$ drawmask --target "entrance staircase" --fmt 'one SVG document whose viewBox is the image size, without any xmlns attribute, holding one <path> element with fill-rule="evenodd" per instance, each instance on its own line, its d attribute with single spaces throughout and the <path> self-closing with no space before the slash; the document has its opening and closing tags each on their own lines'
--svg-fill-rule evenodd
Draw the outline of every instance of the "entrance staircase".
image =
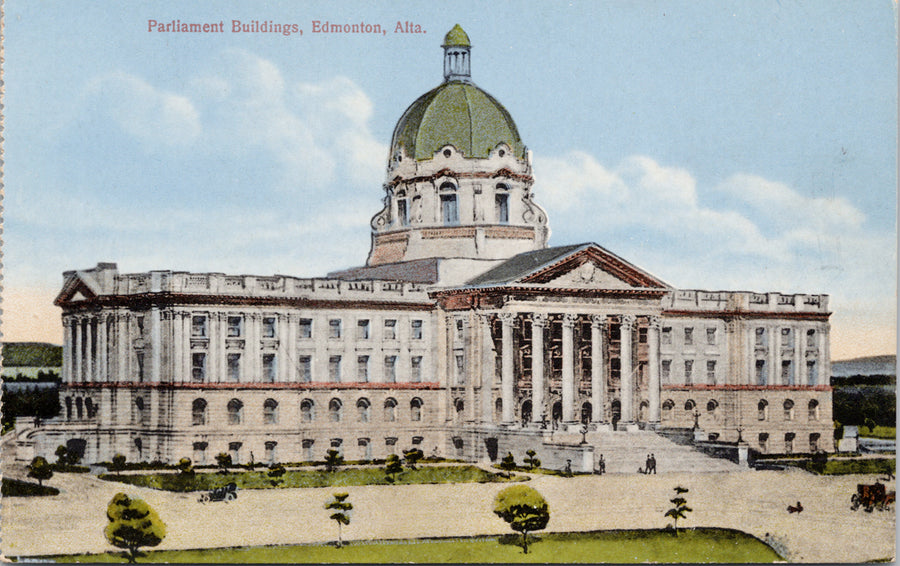
<svg viewBox="0 0 900 566">
<path fill-rule="evenodd" d="M 634 474 L 645 467 L 647 456 L 652 453 L 655 457 L 657 473 L 673 473 L 677 472 L 696 473 L 739 471 L 748 469 L 729 460 L 709 456 L 688 445 L 677 444 L 664 436 L 648 430 L 626 431 L 615 431 L 602 430 L 588 432 L 585 438 L 586 442 L 594 447 L 595 463 L 602 454 L 606 465 L 606 473 L 625 474 Z M 550 443 L 580 444 L 583 434 L 575 432 L 557 432 L 553 433 Z"/>
</svg>

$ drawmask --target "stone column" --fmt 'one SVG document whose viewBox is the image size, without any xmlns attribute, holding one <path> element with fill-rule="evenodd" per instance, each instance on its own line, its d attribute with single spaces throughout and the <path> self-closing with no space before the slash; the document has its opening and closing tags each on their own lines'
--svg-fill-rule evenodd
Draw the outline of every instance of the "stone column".
<svg viewBox="0 0 900 566">
<path fill-rule="evenodd" d="M 634 421 L 633 414 L 633 387 L 632 364 L 632 332 L 635 321 L 635 315 L 627 314 L 621 317 L 620 336 L 621 342 L 620 365 L 621 370 L 620 387 L 621 419 L 623 424 L 631 423 Z"/>
<path fill-rule="evenodd" d="M 181 327 L 182 358 L 178 362 L 181 369 L 183 383 L 192 381 L 192 368 L 191 349 L 192 327 L 192 315 L 191 311 L 182 311 L 178 321 Z M 209 382 L 212 369 L 213 362 L 211 354 L 211 314 L 207 314 L 207 325 L 205 338 L 207 342 L 206 355 L 206 371 L 205 382 Z"/>
<path fill-rule="evenodd" d="M 259 369 L 261 360 L 260 337 L 259 327 L 261 320 L 259 313 L 250 313 L 245 316 L 246 326 L 247 326 L 244 339 L 244 354 L 242 362 L 245 367 L 245 372 L 241 381 L 252 382 L 260 382 L 261 378 Z M 347 381 L 347 376 L 348 364 L 347 360 L 342 360 L 341 367 L 341 381 Z M 342 332 L 342 339 L 346 341 L 348 329 L 345 320 Z"/>
<path fill-rule="evenodd" d="M 606 420 L 605 410 L 607 389 L 603 353 L 603 336 L 606 324 L 606 315 L 592 315 L 591 320 L 591 395 L 592 413 L 591 420 L 595 423 L 600 423 Z"/>
<path fill-rule="evenodd" d="M 107 354 L 108 350 L 107 321 L 107 314 L 102 312 L 98 319 L 98 327 L 97 350 L 98 354 L 97 381 L 104 382 L 108 380 Z"/>
<path fill-rule="evenodd" d="M 532 406 L 531 423 L 541 423 L 543 418 L 544 410 L 544 394 L 545 390 L 544 371 L 544 333 L 548 320 L 548 315 L 541 313 L 534 313 L 531 315 L 532 325 Z"/>
<path fill-rule="evenodd" d="M 660 362 L 659 358 L 660 338 L 661 318 L 658 316 L 651 316 L 649 324 L 648 337 L 649 394 L 648 396 L 649 408 L 649 419 L 651 423 L 660 423 Z"/>
<path fill-rule="evenodd" d="M 463 319 L 463 339 L 464 349 L 463 354 L 464 358 L 465 382 L 465 411 L 466 421 L 473 423 L 478 420 L 478 414 L 475 389 L 475 374 L 474 370 L 475 366 L 474 354 L 477 350 L 477 339 L 475 335 L 474 328 L 467 316 Z M 456 330 L 456 319 L 453 319 L 450 327 L 448 327 L 452 343 Z M 453 366 L 455 369 L 456 364 L 455 361 L 456 351 L 454 348 L 453 357 Z"/>
<path fill-rule="evenodd" d="M 72 326 L 72 319 L 69 317 L 63 317 L 64 335 L 63 361 L 62 374 L 62 381 L 65 383 L 72 383 L 72 361 L 74 350 Z"/>
<path fill-rule="evenodd" d="M 776 324 L 775 326 L 770 327 L 769 348 L 770 346 L 769 357 L 769 364 L 771 367 L 769 374 L 771 378 L 769 382 L 773 385 L 783 385 L 781 374 L 781 331 L 780 326 Z"/>
<path fill-rule="evenodd" d="M 94 377 L 93 373 L 94 371 L 93 358 L 94 354 L 93 333 L 93 326 L 94 320 L 92 316 L 85 319 L 85 351 L 84 355 L 85 359 L 85 367 L 82 381 L 89 382 L 94 382 Z"/>
<path fill-rule="evenodd" d="M 151 355 L 152 359 L 151 364 L 151 375 L 150 382 L 157 383 L 160 381 L 161 373 L 161 362 L 162 358 L 161 353 L 161 314 L 158 306 L 153 306 L 150 311 Z"/>
<path fill-rule="evenodd" d="M 123 382 L 132 381 L 129 371 L 129 354 L 131 346 L 131 342 L 129 338 L 129 319 L 127 311 L 116 312 L 117 355 L 116 372 L 117 372 L 116 381 Z"/>
<path fill-rule="evenodd" d="M 805 370 L 805 347 L 806 345 L 805 326 L 799 325 L 793 328 L 794 336 L 794 350 L 795 382 L 797 385 L 804 386 L 808 385 L 808 377 Z"/>
<path fill-rule="evenodd" d="M 276 321 L 277 355 L 276 358 L 276 381 L 284 383 L 289 381 L 288 374 L 288 369 L 291 365 L 288 359 L 288 347 L 289 327 L 286 314 L 276 314 Z M 369 359 L 369 369 L 371 367 L 373 360 Z M 370 333 L 372 325 L 370 320 Z"/>
<path fill-rule="evenodd" d="M 493 423 L 493 385 L 496 371 L 494 345 L 492 334 L 492 320 L 490 314 L 485 313 L 480 315 L 482 335 L 482 345 L 481 350 L 482 354 L 481 365 L 481 390 L 482 422 L 487 423 Z"/>
<path fill-rule="evenodd" d="M 298 361 L 297 342 L 298 318 L 295 313 L 290 313 L 285 316 L 285 357 L 281 362 L 285 368 L 284 376 L 286 382 L 293 382 L 298 381 Z M 373 348 L 373 356 L 370 360 L 370 381 L 377 381 L 377 369 L 383 362 L 379 365 L 380 356 L 377 355 L 380 350 L 377 348 Z M 374 320 L 372 330 L 374 335 L 375 329 Z M 374 336 L 373 337 L 373 342 L 377 343 Z"/>
<path fill-rule="evenodd" d="M 826 322 L 822 325 L 820 330 L 818 331 L 819 337 L 818 360 L 817 367 L 818 378 L 817 383 L 827 385 L 830 379 L 831 373 L 830 348 L 830 324 Z"/>
<path fill-rule="evenodd" d="M 168 381 L 175 382 L 191 381 L 192 377 L 192 371 L 187 372 L 191 377 L 186 377 L 183 362 L 184 351 L 183 334 L 184 331 L 182 325 L 184 312 L 174 309 L 169 313 L 169 318 L 171 326 L 171 331 L 166 333 L 172 337 L 172 342 L 171 353 L 172 359 L 169 364 L 171 374 Z"/>
<path fill-rule="evenodd" d="M 515 313 L 508 312 L 500 313 L 500 318 L 502 325 L 501 391 L 502 405 L 502 422 L 505 424 L 510 424 L 514 422 L 514 363 L 513 340 L 513 327 L 516 317 Z"/>
<path fill-rule="evenodd" d="M 74 325 L 73 323 L 75 337 L 74 338 L 74 364 L 72 378 L 73 383 L 80 383 L 83 378 L 83 320 L 79 317 L 74 317 Z"/>
<path fill-rule="evenodd" d="M 447 395 L 445 406 L 446 414 L 446 422 L 451 422 L 455 419 L 454 390 L 457 385 L 454 369 L 453 350 L 451 340 L 450 327 L 452 323 L 451 318 L 444 313 L 442 316 L 443 324 L 439 326 L 443 333 L 439 336 L 438 347 L 439 345 L 438 359 L 442 361 L 440 369 L 442 374 L 440 377 Z M 382 350 L 378 363 L 382 368 L 384 363 L 385 352 Z M 386 377 L 383 375 L 381 381 L 385 381 Z"/>
<path fill-rule="evenodd" d="M 579 315 L 572 313 L 567 313 L 563 316 L 562 331 L 562 407 L 562 421 L 565 423 L 571 423 L 575 422 L 574 406 L 575 388 L 574 363 L 574 327 Z"/>
</svg>

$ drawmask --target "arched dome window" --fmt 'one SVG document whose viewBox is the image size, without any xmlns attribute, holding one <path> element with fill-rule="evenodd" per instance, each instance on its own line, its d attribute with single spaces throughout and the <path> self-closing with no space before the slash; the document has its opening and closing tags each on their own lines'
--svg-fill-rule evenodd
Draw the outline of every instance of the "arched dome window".
<svg viewBox="0 0 900 566">
<path fill-rule="evenodd" d="M 696 404 L 693 400 L 689 399 L 685 403 L 684 407 L 685 411 L 692 411 L 696 408 Z"/>
<path fill-rule="evenodd" d="M 394 422 L 396 418 L 396 413 L 397 401 L 392 398 L 388 398 L 384 404 L 384 418 L 385 422 Z"/>
<path fill-rule="evenodd" d="M 443 225 L 455 225 L 459 224 L 458 200 L 456 192 L 457 188 L 455 184 L 449 181 L 446 181 L 439 186 L 441 209 L 441 217 Z"/>
<path fill-rule="evenodd" d="M 342 414 L 342 404 L 340 400 L 334 397 L 329 403 L 329 417 L 332 422 L 340 422 Z"/>
<path fill-rule="evenodd" d="M 370 414 L 370 402 L 366 398 L 362 398 L 358 400 L 356 405 L 358 413 L 359 422 L 365 423 L 369 422 Z"/>
<path fill-rule="evenodd" d="M 310 422 L 314 421 L 315 417 L 315 406 L 313 401 L 309 399 L 305 399 L 300 403 L 301 422 Z"/>
<path fill-rule="evenodd" d="M 232 399 L 227 405 L 228 425 L 239 425 L 242 421 L 242 417 L 243 403 L 237 399 Z"/>
<path fill-rule="evenodd" d="M 278 418 L 278 403 L 276 400 L 269 398 L 264 402 L 263 409 L 263 420 L 264 424 L 277 424 Z"/>
<path fill-rule="evenodd" d="M 808 420 L 813 421 L 818 421 L 818 410 L 819 404 L 817 400 L 814 399 L 809 401 L 808 406 Z"/>
<path fill-rule="evenodd" d="M 421 421 L 422 415 L 422 411 L 423 403 L 421 399 L 417 398 L 413 398 L 410 402 L 411 421 Z"/>
<path fill-rule="evenodd" d="M 207 402 L 203 399 L 195 399 L 192 404 L 192 425 L 197 426 L 207 425 Z"/>
<path fill-rule="evenodd" d="M 768 402 L 765 400 L 760 400 L 758 404 L 758 420 L 763 421 L 767 420 Z"/>
<path fill-rule="evenodd" d="M 501 224 L 509 224 L 509 186 L 503 183 L 499 183 L 496 185 L 495 198 L 495 207 L 496 221 Z"/>
<path fill-rule="evenodd" d="M 409 211 L 407 195 L 405 190 L 401 190 L 396 193 L 397 213 L 397 223 L 401 226 L 409 226 Z"/>
<path fill-rule="evenodd" d="M 464 401 L 461 399 L 455 399 L 454 405 L 456 416 L 456 422 L 461 422 L 463 418 L 464 408 Z"/>
<path fill-rule="evenodd" d="M 793 420 L 794 406 L 794 402 L 789 399 L 785 400 L 783 405 L 784 413 L 784 420 L 789 421 Z"/>
</svg>

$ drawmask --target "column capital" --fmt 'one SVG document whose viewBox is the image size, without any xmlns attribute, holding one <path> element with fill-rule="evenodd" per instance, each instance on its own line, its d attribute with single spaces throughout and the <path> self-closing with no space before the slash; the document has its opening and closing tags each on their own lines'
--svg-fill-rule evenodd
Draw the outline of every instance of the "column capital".
<svg viewBox="0 0 900 566">
<path fill-rule="evenodd" d="M 662 322 L 661 316 L 655 315 L 650 315 L 649 318 L 649 327 L 654 330 L 660 330 Z"/>
<path fill-rule="evenodd" d="M 607 324 L 607 315 L 600 315 L 596 314 L 591 316 L 591 323 L 592 327 L 600 328 L 602 330 Z"/>
<path fill-rule="evenodd" d="M 512 326 L 516 319 L 516 313 L 510 312 L 501 312 L 498 316 L 501 322 L 505 326 Z"/>
<path fill-rule="evenodd" d="M 75 317 L 71 316 L 67 316 L 62 319 L 63 326 L 66 327 L 70 327 L 74 326 L 75 322 Z"/>
<path fill-rule="evenodd" d="M 532 325 L 536 327 L 544 328 L 547 324 L 549 319 L 548 315 L 544 313 L 532 313 L 531 316 Z"/>
<path fill-rule="evenodd" d="M 565 313 L 563 316 L 563 326 L 566 327 L 572 328 L 578 320 L 578 315 L 574 313 Z"/>
<path fill-rule="evenodd" d="M 632 314 L 626 314 L 621 316 L 621 326 L 623 330 L 630 330 L 633 328 L 636 321 L 636 316 Z"/>
</svg>

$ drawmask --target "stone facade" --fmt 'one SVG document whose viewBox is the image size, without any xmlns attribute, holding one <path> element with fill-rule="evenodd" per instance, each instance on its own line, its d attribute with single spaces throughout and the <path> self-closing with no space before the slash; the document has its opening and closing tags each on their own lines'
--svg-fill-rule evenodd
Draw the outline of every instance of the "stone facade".
<svg viewBox="0 0 900 566">
<path fill-rule="evenodd" d="M 83 453 L 86 461 L 110 460 L 118 452 L 133 460 L 213 462 L 216 454 L 226 451 L 237 463 L 319 461 L 330 447 L 352 460 L 372 460 L 416 446 L 426 453 L 465 459 L 496 458 L 536 441 L 559 467 L 569 460 L 590 469 L 595 444 L 602 451 L 605 434 L 694 429 L 695 436 L 769 452 L 832 451 L 828 296 L 820 295 L 679 290 L 593 243 L 548 248 L 549 227 L 546 213 L 533 201 L 531 161 L 511 118 L 499 103 L 470 82 L 468 37 L 457 27 L 444 39 L 446 82 L 414 103 L 397 124 L 387 168 L 384 207 L 372 220 L 372 245 L 366 265 L 314 279 L 157 271 L 121 275 L 114 263 L 66 273 L 57 304 L 62 307 L 65 340 L 61 416 L 19 432 L 19 457 L 51 456 L 60 443 Z"/>
</svg>

